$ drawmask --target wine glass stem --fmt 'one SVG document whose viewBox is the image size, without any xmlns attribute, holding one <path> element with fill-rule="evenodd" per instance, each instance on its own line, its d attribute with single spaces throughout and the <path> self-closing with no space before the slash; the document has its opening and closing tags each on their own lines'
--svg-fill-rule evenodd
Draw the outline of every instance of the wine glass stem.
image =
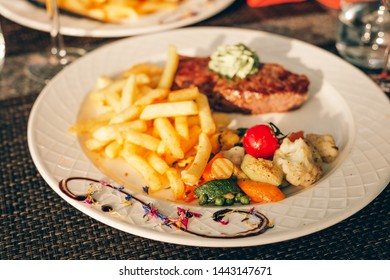
<svg viewBox="0 0 390 280">
<path fill-rule="evenodd" d="M 5 55 L 6 49 L 5 42 L 1 27 L 1 23 L 0 26 L 0 72 L 3 66 Z"/>
<path fill-rule="evenodd" d="M 51 40 L 51 53 L 54 58 L 59 62 L 63 64 L 66 64 L 66 51 L 64 45 L 63 38 L 60 32 L 60 26 L 59 9 L 56 0 L 47 0 L 47 9 L 50 17 L 51 23 L 51 28 L 50 32 Z"/>
</svg>

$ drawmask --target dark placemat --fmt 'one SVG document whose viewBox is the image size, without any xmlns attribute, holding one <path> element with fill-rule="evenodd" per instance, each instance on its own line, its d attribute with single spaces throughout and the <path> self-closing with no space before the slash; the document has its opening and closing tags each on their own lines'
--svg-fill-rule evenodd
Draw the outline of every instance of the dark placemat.
<svg viewBox="0 0 390 280">
<path fill-rule="evenodd" d="M 0 259 L 118 259 L 239 259 L 378 259 L 390 259 L 390 223 L 389 219 L 390 193 L 389 187 L 365 208 L 346 220 L 320 232 L 296 239 L 268 245 L 238 248 L 203 248 L 163 243 L 132 235 L 107 226 L 85 215 L 60 198 L 44 181 L 37 171 L 29 155 L 26 132 L 29 112 L 37 95 L 29 95 L 0 102 L 0 210 L 1 214 L 0 227 Z"/>
</svg>

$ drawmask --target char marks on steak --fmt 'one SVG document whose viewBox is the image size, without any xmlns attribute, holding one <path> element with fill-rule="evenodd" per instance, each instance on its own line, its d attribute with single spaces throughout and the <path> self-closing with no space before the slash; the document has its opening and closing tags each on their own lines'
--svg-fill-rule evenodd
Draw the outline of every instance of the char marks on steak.
<svg viewBox="0 0 390 280">
<path fill-rule="evenodd" d="M 207 95 L 211 107 L 216 111 L 244 113 L 247 114 L 259 114 L 273 112 L 285 112 L 299 107 L 307 100 L 309 93 L 308 94 L 309 80 L 305 75 L 297 75 L 287 70 L 279 64 L 261 64 L 258 72 L 243 79 L 236 78 L 232 79 L 227 79 L 212 71 L 208 67 L 209 57 L 190 57 L 180 56 L 178 69 L 174 80 L 173 89 L 179 89 L 197 86 L 199 90 Z"/>
</svg>

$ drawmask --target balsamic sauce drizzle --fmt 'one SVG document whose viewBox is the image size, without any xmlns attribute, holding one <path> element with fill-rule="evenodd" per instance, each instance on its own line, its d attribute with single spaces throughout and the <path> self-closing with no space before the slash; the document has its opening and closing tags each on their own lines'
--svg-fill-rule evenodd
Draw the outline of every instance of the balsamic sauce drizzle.
<svg viewBox="0 0 390 280">
<path fill-rule="evenodd" d="M 107 187 L 118 191 L 124 195 L 126 201 L 134 200 L 141 204 L 146 212 L 145 217 L 149 212 L 153 212 L 155 217 L 160 218 L 164 222 L 161 224 L 171 227 L 171 225 L 184 232 L 192 234 L 197 236 L 211 238 L 230 238 L 247 237 L 261 234 L 273 227 L 267 217 L 253 208 L 249 210 L 231 209 L 223 209 L 215 212 L 212 217 L 213 220 L 223 225 L 227 225 L 230 222 L 226 221 L 229 215 L 236 213 L 242 215 L 244 218 L 240 221 L 243 222 L 248 221 L 250 216 L 255 218 L 259 221 L 255 226 L 253 225 L 246 231 L 238 232 L 232 235 L 223 234 L 219 235 L 208 235 L 202 234 L 189 230 L 185 224 L 177 221 L 179 219 L 170 219 L 160 213 L 157 209 L 153 208 L 149 204 L 125 191 L 123 187 L 119 188 L 105 182 L 91 178 L 81 177 L 71 177 L 61 180 L 59 183 L 60 190 L 69 197 L 77 201 L 83 202 L 89 198 L 89 194 L 78 195 L 74 194 L 69 188 L 67 184 L 71 181 L 87 181 L 100 184 L 104 187 Z M 202 215 L 188 211 L 184 211 L 178 207 L 179 211 L 177 215 L 184 214 L 186 218 L 198 217 Z M 103 212 L 110 212 L 114 209 L 109 205 L 105 204 L 100 207 Z"/>
</svg>

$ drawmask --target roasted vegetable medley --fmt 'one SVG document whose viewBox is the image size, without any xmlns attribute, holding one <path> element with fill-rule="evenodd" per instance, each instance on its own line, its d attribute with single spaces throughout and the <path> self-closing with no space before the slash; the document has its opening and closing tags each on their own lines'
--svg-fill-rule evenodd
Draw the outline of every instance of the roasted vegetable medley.
<svg viewBox="0 0 390 280">
<path fill-rule="evenodd" d="M 224 129 L 218 134 L 217 141 L 218 150 L 210 159 L 203 173 L 200 184 L 186 193 L 189 198 L 192 190 L 200 205 L 213 204 L 219 206 L 237 203 L 246 204 L 253 202 L 261 203 L 274 202 L 284 199 L 285 195 L 282 190 L 283 186 L 292 185 L 303 187 L 307 187 L 319 180 L 323 172 L 323 165 L 331 162 L 338 156 L 338 150 L 334 138 L 330 135 L 306 134 L 302 131 L 284 134 L 273 123 L 256 125 L 247 129 Z"/>
</svg>

